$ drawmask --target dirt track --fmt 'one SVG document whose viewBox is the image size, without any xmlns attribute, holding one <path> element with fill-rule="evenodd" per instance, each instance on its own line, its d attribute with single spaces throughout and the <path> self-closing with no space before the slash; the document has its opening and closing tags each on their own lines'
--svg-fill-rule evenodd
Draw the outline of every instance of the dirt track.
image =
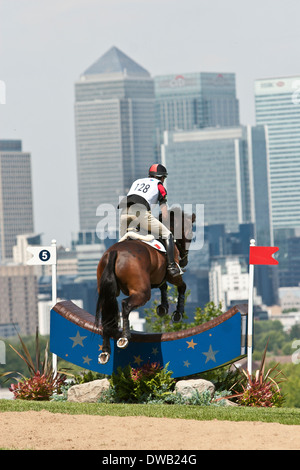
<svg viewBox="0 0 300 470">
<path fill-rule="evenodd" d="M 186 450 L 212 450 L 216 449 L 225 450 L 300 450 L 300 425 L 285 425 L 273 423 L 250 422 L 204 421 L 141 417 L 125 417 L 78 415 L 54 414 L 44 410 L 43 411 L 9 412 L 0 413 L 0 448 L 20 449 L 55 450 Z"/>
</svg>

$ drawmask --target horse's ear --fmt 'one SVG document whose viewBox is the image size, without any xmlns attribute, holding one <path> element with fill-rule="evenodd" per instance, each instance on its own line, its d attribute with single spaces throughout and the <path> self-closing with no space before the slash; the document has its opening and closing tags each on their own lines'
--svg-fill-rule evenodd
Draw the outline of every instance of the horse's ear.
<svg viewBox="0 0 300 470">
<path fill-rule="evenodd" d="M 192 223 L 194 223 L 196 219 L 196 215 L 194 212 L 192 215 Z"/>
</svg>

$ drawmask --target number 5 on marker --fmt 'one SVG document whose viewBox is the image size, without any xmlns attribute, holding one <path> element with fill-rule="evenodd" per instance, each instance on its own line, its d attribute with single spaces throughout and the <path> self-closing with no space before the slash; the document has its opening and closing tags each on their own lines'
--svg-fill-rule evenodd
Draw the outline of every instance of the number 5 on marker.
<svg viewBox="0 0 300 470">
<path fill-rule="evenodd" d="M 32 258 L 27 261 L 28 266 L 29 265 L 51 265 L 56 264 L 56 247 L 51 246 L 49 247 L 43 247 L 29 246 L 28 248 L 27 246 L 27 251 L 33 255 Z"/>
</svg>

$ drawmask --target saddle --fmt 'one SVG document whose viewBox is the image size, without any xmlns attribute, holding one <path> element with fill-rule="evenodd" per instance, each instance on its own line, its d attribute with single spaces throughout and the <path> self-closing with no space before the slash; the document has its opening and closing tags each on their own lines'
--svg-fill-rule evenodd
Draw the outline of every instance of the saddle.
<svg viewBox="0 0 300 470">
<path fill-rule="evenodd" d="M 143 234 L 139 232 L 134 229 L 128 229 L 126 233 L 120 238 L 118 242 L 122 242 L 129 239 L 138 240 L 139 240 L 147 244 L 166 255 L 166 248 L 161 240 L 155 239 L 155 237 L 151 234 Z M 176 263 L 179 269 L 182 275 L 185 271 L 180 267 L 179 263 L 175 260 Z"/>
<path fill-rule="evenodd" d="M 130 239 L 139 240 L 143 242 L 148 244 L 159 251 L 163 253 L 166 253 L 166 249 L 163 243 L 159 240 L 155 239 L 155 237 L 154 236 L 150 234 L 144 235 L 142 233 L 134 231 L 135 230 L 130 229 L 122 236 L 118 242 L 121 242 Z"/>
</svg>

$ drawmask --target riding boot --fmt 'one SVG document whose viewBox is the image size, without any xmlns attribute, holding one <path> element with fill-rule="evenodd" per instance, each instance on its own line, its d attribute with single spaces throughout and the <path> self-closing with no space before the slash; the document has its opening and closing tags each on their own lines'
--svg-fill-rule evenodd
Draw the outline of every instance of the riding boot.
<svg viewBox="0 0 300 470">
<path fill-rule="evenodd" d="M 172 234 L 170 234 L 168 239 L 165 239 L 166 250 L 167 258 L 167 268 L 168 272 L 172 277 L 176 277 L 182 274 L 181 273 L 181 272 L 174 260 L 174 239 Z"/>
</svg>

